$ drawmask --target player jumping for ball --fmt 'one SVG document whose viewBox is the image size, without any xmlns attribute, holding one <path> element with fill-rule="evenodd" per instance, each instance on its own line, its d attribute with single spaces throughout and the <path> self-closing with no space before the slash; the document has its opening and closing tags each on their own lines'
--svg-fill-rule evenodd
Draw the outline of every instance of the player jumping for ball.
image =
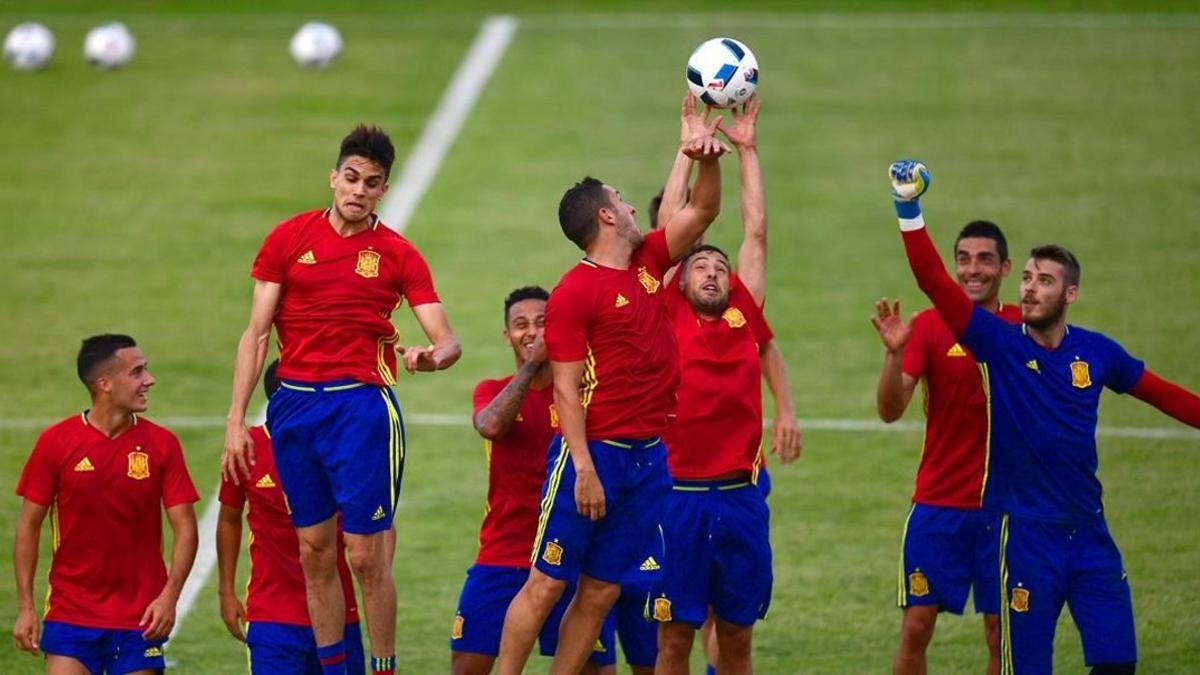
<svg viewBox="0 0 1200 675">
<path fill-rule="evenodd" d="M 250 396 L 265 360 L 273 324 L 279 340 L 281 388 L 270 400 L 267 418 L 280 476 L 298 534 L 310 614 L 322 664 L 331 673 L 344 673 L 344 600 L 337 573 L 337 517 L 340 512 L 352 569 L 362 589 L 373 671 L 386 674 L 395 671 L 396 591 L 391 571 L 394 542 L 391 526 L 399 493 L 405 453 L 404 429 L 399 407 L 391 388 L 396 381 L 398 331 L 389 318 L 402 301 L 406 301 L 431 344 L 402 350 L 404 366 L 408 372 L 441 370 L 452 365 L 462 355 L 424 260 L 413 245 L 379 221 L 373 210 L 387 189 L 394 151 L 390 138 L 379 128 L 360 125 L 344 138 L 329 183 L 334 195 L 331 207 L 298 214 L 275 227 L 266 238 L 253 265 L 254 291 L 249 325 L 239 340 L 222 465 L 222 475 L 236 482 L 248 479 L 255 455 L 244 422 Z"/>
</svg>

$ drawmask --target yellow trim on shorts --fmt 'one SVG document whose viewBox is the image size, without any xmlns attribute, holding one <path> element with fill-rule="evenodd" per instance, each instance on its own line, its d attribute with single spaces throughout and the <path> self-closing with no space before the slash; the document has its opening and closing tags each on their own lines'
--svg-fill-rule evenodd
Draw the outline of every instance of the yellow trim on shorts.
<svg viewBox="0 0 1200 675">
<path fill-rule="evenodd" d="M 905 521 L 900 544 L 900 551 L 898 567 L 898 597 L 897 599 L 898 607 L 903 608 L 907 607 L 907 590 L 905 570 L 905 556 L 904 556 L 907 533 L 912 515 L 915 510 L 915 503 L 910 506 L 910 509 Z"/>
<path fill-rule="evenodd" d="M 1007 589 L 1008 574 L 1006 550 L 1009 537 L 1009 516 L 1006 512 L 1001 519 L 999 549 L 1000 637 L 1000 667 L 1002 675 L 1014 675 L 1011 635 L 1011 620 Z"/>
<path fill-rule="evenodd" d="M 530 559 L 532 565 L 536 558 L 541 546 L 549 516 L 560 484 L 563 471 L 570 456 L 569 449 L 566 441 L 564 437 L 560 441 L 559 455 L 555 458 L 551 474 L 548 479 L 547 491 L 541 502 L 538 525 Z"/>
</svg>

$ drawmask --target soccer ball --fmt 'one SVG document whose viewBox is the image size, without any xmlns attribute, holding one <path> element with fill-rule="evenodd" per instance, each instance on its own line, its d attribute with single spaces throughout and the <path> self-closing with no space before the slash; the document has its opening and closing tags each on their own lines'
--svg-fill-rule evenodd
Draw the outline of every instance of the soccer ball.
<svg viewBox="0 0 1200 675">
<path fill-rule="evenodd" d="M 84 41 L 84 57 L 89 64 L 102 69 L 116 69 L 127 65 L 133 58 L 136 47 L 136 42 L 132 34 L 124 24 L 119 22 L 110 22 L 97 26 L 89 31 Z"/>
<path fill-rule="evenodd" d="M 717 108 L 730 108 L 745 102 L 755 91 L 758 80 L 758 65 L 755 56 L 745 44 L 731 38 L 720 37 L 707 40 L 696 48 L 688 59 L 686 74 L 687 83 L 692 92 L 706 104 Z"/>
<path fill-rule="evenodd" d="M 54 35 L 44 26 L 35 22 L 25 22 L 16 26 L 7 34 L 3 47 L 4 59 L 16 70 L 36 70 L 45 66 L 52 57 L 55 47 Z"/>
<path fill-rule="evenodd" d="M 310 22 L 303 25 L 292 38 L 289 45 L 290 54 L 296 63 L 304 67 L 315 68 L 324 68 L 334 61 L 342 51 L 343 43 L 340 33 L 331 25 L 318 22 Z"/>
</svg>

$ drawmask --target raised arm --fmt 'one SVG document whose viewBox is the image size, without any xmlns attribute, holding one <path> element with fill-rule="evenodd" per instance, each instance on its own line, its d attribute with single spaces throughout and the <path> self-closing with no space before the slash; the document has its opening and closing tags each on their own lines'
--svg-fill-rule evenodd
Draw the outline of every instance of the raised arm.
<svg viewBox="0 0 1200 675">
<path fill-rule="evenodd" d="M 594 521 L 603 518 L 607 512 L 603 487 L 595 469 L 586 440 L 586 418 L 580 395 L 580 386 L 585 369 L 585 361 L 560 362 L 551 360 L 555 406 L 558 413 L 561 434 L 567 445 L 576 475 L 575 496 L 578 512 Z"/>
<path fill-rule="evenodd" d="M 495 441 L 507 434 L 513 422 L 518 415 L 527 392 L 531 383 L 546 359 L 544 339 L 538 337 L 524 362 L 510 381 L 492 400 L 473 417 L 473 424 L 478 433 L 485 438 Z"/>
<path fill-rule="evenodd" d="M 245 621 L 245 608 L 238 596 L 235 589 L 236 572 L 242 536 L 242 520 L 243 508 L 222 504 L 219 512 L 216 533 L 216 542 L 218 577 L 218 592 L 221 616 L 226 628 L 233 637 L 244 642 L 245 638 L 242 626 Z"/>
<path fill-rule="evenodd" d="M 759 97 L 755 93 L 740 110 L 732 109 L 733 123 L 728 126 L 722 126 L 721 130 L 736 148 L 740 164 L 741 214 L 743 230 L 743 237 L 737 260 L 737 275 L 760 307 L 766 302 L 767 227 L 764 183 L 756 145 L 756 125 L 760 106 Z"/>
<path fill-rule="evenodd" d="M 21 510 L 17 522 L 13 555 L 17 597 L 17 616 L 13 631 L 13 635 L 17 648 L 35 655 L 38 653 L 39 620 L 34 603 L 34 581 L 38 559 L 41 527 L 49 509 L 26 498 L 22 503 Z"/>
<path fill-rule="evenodd" d="M 168 522 L 173 532 L 173 541 L 170 567 L 167 580 L 160 593 L 145 610 L 139 624 L 145 628 L 142 634 L 145 639 L 154 640 L 166 637 L 174 627 L 176 615 L 176 605 L 180 594 L 193 565 L 198 545 L 198 536 L 196 519 L 193 504 L 189 502 L 172 506 L 166 509 Z"/>
<path fill-rule="evenodd" d="M 254 388 L 260 376 L 268 353 L 271 328 L 281 295 L 281 287 L 278 283 L 256 280 L 254 286 L 250 321 L 239 341 L 236 354 L 230 407 L 227 419 L 225 442 L 221 463 L 221 476 L 238 484 L 242 478 L 249 478 L 249 466 L 254 464 L 254 449 L 245 424 L 246 411 Z"/>
<path fill-rule="evenodd" d="M 418 305 L 410 308 L 430 343 L 424 347 L 409 347 L 403 350 L 404 367 L 410 373 L 421 371 L 429 372 L 448 368 L 460 358 L 462 353 L 461 347 L 450 325 L 443 306 L 440 302 L 432 302 Z"/>
<path fill-rule="evenodd" d="M 661 227 L 686 205 L 688 198 L 687 194 L 693 160 L 684 152 L 684 148 L 693 137 L 701 134 L 704 126 L 703 122 L 699 122 L 699 128 L 695 128 L 696 121 L 701 119 L 696 111 L 697 100 L 690 90 L 684 93 L 681 114 L 681 125 L 680 148 L 676 155 L 665 185 L 655 221 Z"/>
<path fill-rule="evenodd" d="M 885 355 L 877 388 L 877 411 L 881 420 L 889 424 L 901 418 L 910 401 L 916 385 L 917 379 L 901 371 L 905 348 L 912 333 L 912 319 L 905 323 L 900 313 L 900 304 L 898 299 L 891 305 L 886 297 L 875 303 L 876 314 L 870 319 L 879 334 L 885 348 Z"/>
<path fill-rule="evenodd" d="M 929 172 L 925 165 L 912 160 L 902 160 L 892 164 L 889 173 L 892 183 L 892 192 L 903 240 L 910 266 L 920 288 L 931 300 L 956 337 L 962 338 L 972 313 L 973 304 L 968 296 L 951 278 L 927 233 L 918 200 L 927 189 L 930 182 Z"/>
<path fill-rule="evenodd" d="M 671 260 L 676 261 L 683 257 L 703 234 L 719 213 L 720 208 L 721 182 L 719 160 L 730 149 L 712 135 L 721 124 L 722 118 L 717 115 L 704 129 L 704 134 L 695 137 L 683 145 L 681 152 L 700 164 L 690 198 L 685 206 L 660 225 L 664 230 Z"/>
<path fill-rule="evenodd" d="M 1161 378 L 1147 369 L 1143 373 L 1135 385 L 1130 389 L 1129 393 L 1139 399 L 1155 407 L 1164 413 L 1183 423 L 1200 429 L 1200 397 L 1184 388 Z"/>
</svg>

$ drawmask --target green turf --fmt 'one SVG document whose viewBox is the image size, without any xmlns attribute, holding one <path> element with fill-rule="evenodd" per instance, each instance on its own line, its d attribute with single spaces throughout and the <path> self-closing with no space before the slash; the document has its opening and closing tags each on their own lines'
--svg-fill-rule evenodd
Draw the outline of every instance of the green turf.
<svg viewBox="0 0 1200 675">
<path fill-rule="evenodd" d="M 588 172 L 611 182 L 640 205 L 661 185 L 673 151 L 682 59 L 700 39 L 728 32 L 752 45 L 763 67 L 761 141 L 771 220 L 770 319 L 788 361 L 801 417 L 870 419 L 881 349 L 866 319 L 877 296 L 898 294 L 912 310 L 925 305 L 908 275 L 882 175 L 889 161 L 915 153 L 931 165 L 936 180 L 924 206 L 934 237 L 945 249 L 962 221 L 987 216 L 1006 228 L 1015 253 L 1050 239 L 1072 246 L 1084 264 L 1083 291 L 1072 321 L 1107 331 L 1166 377 L 1200 389 L 1195 333 L 1200 324 L 1200 234 L 1190 221 L 1200 209 L 1199 153 L 1200 29 L 1193 14 L 1176 20 L 1120 16 L 1078 27 L 1021 16 L 1004 23 L 941 3 L 920 3 L 922 9 L 955 9 L 959 23 L 871 13 L 861 4 L 846 14 L 789 15 L 781 2 L 719 18 L 702 13 L 718 3 L 691 3 L 692 16 L 628 14 L 591 2 L 537 14 L 524 5 L 520 31 L 407 231 L 428 258 L 466 354 L 449 372 L 403 379 L 397 391 L 409 412 L 466 414 L 474 381 L 504 372 L 511 362 L 499 335 L 499 303 L 506 289 L 529 282 L 551 285 L 578 255 L 554 223 L 561 190 Z M 7 213 L 0 248 L 0 313 L 9 319 L 0 341 L 0 419 L 55 419 L 87 405 L 70 363 L 81 336 L 118 329 L 138 336 L 161 383 L 152 392 L 151 416 L 224 416 L 234 346 L 248 312 L 250 260 L 270 224 L 328 200 L 324 176 L 341 134 L 357 120 L 377 121 L 393 133 L 399 156 L 408 152 L 476 29 L 485 4 L 375 16 L 320 10 L 341 28 L 351 48 L 329 72 L 300 72 L 286 59 L 285 40 L 307 13 L 299 7 L 143 3 L 127 20 L 138 37 L 138 58 L 126 72 L 94 73 L 77 56 L 77 46 L 99 13 L 88 3 L 64 3 L 30 12 L 0 4 L 2 25 L 39 17 L 56 30 L 60 50 L 50 69 L 37 75 L 0 70 L 0 163 L 7 168 L 0 192 Z M 898 537 L 917 459 L 920 434 L 808 432 L 802 462 L 776 471 L 772 503 L 777 579 L 771 617 L 758 629 L 755 658 L 764 673 L 857 673 L 887 670 L 900 618 L 892 608 Z M 1105 439 L 1099 442 L 1111 526 L 1126 556 L 1137 610 L 1143 673 L 1186 673 L 1200 665 L 1200 478 L 1193 467 L 1198 441 Z M 467 429 L 414 427 L 398 528 L 399 656 L 406 673 L 443 672 L 448 660 L 446 639 L 462 574 L 473 554 L 485 483 L 481 445 Z M 212 583 L 167 652 L 182 673 L 244 672 L 244 656 L 219 623 Z M 932 672 L 980 672 L 983 663 L 977 618 L 943 617 L 931 654 Z M 205 499 L 214 484 L 221 429 L 181 430 L 190 465 Z M 1180 427 L 1140 403 L 1109 395 L 1103 402 L 1102 424 Z M 0 486 L 11 489 L 37 429 L 0 430 Z M 736 161 L 725 161 L 726 199 L 713 241 L 737 246 Z M 1079 642 L 1067 619 L 1058 632 L 1058 672 L 1082 671 Z M 0 673 L 37 672 L 37 660 L 0 649 Z M 13 622 L 14 590 L 0 583 L 0 626 Z M 0 500 L 0 532 L 11 532 L 19 500 Z M 414 336 L 412 320 L 401 317 L 403 335 Z M 0 559 L 12 553 L 5 534 Z"/>
</svg>

